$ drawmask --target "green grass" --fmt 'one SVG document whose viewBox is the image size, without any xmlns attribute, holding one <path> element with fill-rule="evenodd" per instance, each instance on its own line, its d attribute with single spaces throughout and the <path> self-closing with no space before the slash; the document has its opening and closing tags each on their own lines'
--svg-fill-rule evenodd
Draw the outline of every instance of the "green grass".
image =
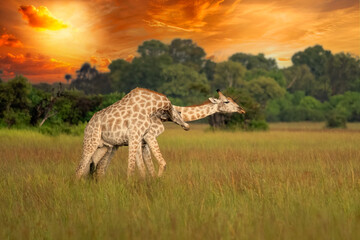
<svg viewBox="0 0 360 240">
<path fill-rule="evenodd" d="M 127 147 L 120 148 L 114 158 L 105 177 L 99 182 L 89 181 L 73 182 L 74 172 L 80 158 L 82 138 L 63 135 L 52 137 L 29 131 L 0 129 L 0 239 L 325 239 L 360 239 L 360 135 L 358 130 L 324 130 L 322 126 L 305 128 L 286 125 L 270 125 L 270 132 L 218 132 L 204 131 L 204 126 L 193 125 L 191 131 L 187 132 L 172 124 L 167 126 L 167 131 L 159 137 L 160 147 L 168 165 L 164 178 L 126 181 Z"/>
</svg>

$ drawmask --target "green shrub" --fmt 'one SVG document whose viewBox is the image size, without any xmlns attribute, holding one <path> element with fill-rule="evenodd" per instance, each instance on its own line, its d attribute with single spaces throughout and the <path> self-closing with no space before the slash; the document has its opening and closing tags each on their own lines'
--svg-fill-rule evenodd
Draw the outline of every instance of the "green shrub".
<svg viewBox="0 0 360 240">
<path fill-rule="evenodd" d="M 333 110 L 326 116 L 326 127 L 329 128 L 346 128 L 346 124 L 347 120 L 346 121 L 346 116 L 340 112 Z"/>
</svg>

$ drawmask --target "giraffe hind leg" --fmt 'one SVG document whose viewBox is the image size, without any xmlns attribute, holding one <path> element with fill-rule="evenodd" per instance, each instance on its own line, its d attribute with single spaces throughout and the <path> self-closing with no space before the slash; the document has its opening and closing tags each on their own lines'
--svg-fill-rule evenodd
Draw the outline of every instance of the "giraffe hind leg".
<svg viewBox="0 0 360 240">
<path fill-rule="evenodd" d="M 96 166 L 96 169 L 94 173 L 94 176 L 97 180 L 98 179 L 104 175 L 105 175 L 106 170 L 116 150 L 116 146 L 115 148 L 109 148 L 102 158 L 100 160 Z"/>
<path fill-rule="evenodd" d="M 145 138 L 145 140 L 150 147 L 151 151 L 157 160 L 159 164 L 158 178 L 159 177 L 161 177 L 166 167 L 166 162 L 161 153 L 160 150 L 158 143 L 155 137 L 150 135 L 146 135 Z"/>
<path fill-rule="evenodd" d="M 141 139 L 135 138 L 136 139 L 131 139 L 129 142 L 129 148 L 128 167 L 127 174 L 128 178 L 132 177 L 134 173 L 135 169 L 135 162 L 138 166 L 140 171 L 141 176 L 144 177 L 145 177 L 146 174 L 142 157 L 141 146 Z"/>
<path fill-rule="evenodd" d="M 151 176 L 154 177 L 156 176 L 154 165 L 152 161 L 151 155 L 150 148 L 148 144 L 144 144 L 142 150 L 143 158 L 147 168 Z"/>
<path fill-rule="evenodd" d="M 109 148 L 105 146 L 106 147 L 101 147 L 97 148 L 93 155 L 92 156 L 92 160 L 90 164 L 90 175 L 93 175 L 95 173 L 97 166 L 99 162 L 107 152 Z"/>
</svg>

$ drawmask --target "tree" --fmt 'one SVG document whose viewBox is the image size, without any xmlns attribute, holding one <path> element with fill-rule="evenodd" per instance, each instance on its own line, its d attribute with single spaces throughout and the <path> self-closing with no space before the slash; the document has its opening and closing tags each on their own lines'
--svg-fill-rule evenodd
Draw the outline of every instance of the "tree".
<svg viewBox="0 0 360 240">
<path fill-rule="evenodd" d="M 204 60 L 205 59 L 203 59 L 206 55 L 205 51 L 200 47 L 199 47 L 194 43 L 193 43 L 191 39 L 174 39 L 171 43 L 169 47 L 169 53 L 175 63 L 180 63 L 193 68 L 198 71 L 202 68 Z"/>
<path fill-rule="evenodd" d="M 216 65 L 214 76 L 214 80 L 211 83 L 213 89 L 224 89 L 234 87 L 238 87 L 242 84 L 243 80 L 246 70 L 241 63 L 230 61 L 224 61 L 226 62 L 221 62 Z"/>
<path fill-rule="evenodd" d="M 296 53 L 292 56 L 292 61 L 294 65 L 300 65 L 304 64 L 308 66 L 316 78 L 320 78 L 320 77 L 325 75 L 327 71 L 327 65 L 328 61 L 331 57 L 331 52 L 327 50 L 324 50 L 322 46 L 320 45 L 315 45 L 304 50 Z"/>
<path fill-rule="evenodd" d="M 213 81 L 214 79 L 215 72 L 216 66 L 217 64 L 210 59 L 207 59 L 205 62 L 204 66 L 200 71 L 200 73 L 204 73 L 206 76 L 209 82 Z"/>
<path fill-rule="evenodd" d="M 238 62 L 242 64 L 249 70 L 257 68 L 266 70 L 268 71 L 273 69 L 277 69 L 277 67 L 276 60 L 271 58 L 268 59 L 261 53 L 257 55 L 248 54 L 242 53 L 235 53 L 228 59 L 235 62 Z"/>
<path fill-rule="evenodd" d="M 258 78 L 253 80 L 247 83 L 246 87 L 253 98 L 258 102 L 259 102 L 263 109 L 265 108 L 266 104 L 269 100 L 277 98 L 283 96 L 285 92 L 285 90 L 279 86 L 277 82 L 274 79 L 266 77 L 260 77 Z"/>
<path fill-rule="evenodd" d="M 131 80 L 131 79 L 129 75 L 130 74 L 130 70 L 131 64 L 128 62 L 122 59 L 118 59 L 113 61 L 112 61 L 108 67 L 110 70 L 110 76 L 112 88 L 115 90 L 127 92 L 131 87 L 128 86 L 132 84 L 132 83 L 127 82 Z"/>
<path fill-rule="evenodd" d="M 31 86 L 26 78 L 20 75 L 19 75 L 5 83 L 0 83 L 0 115 L 3 119 L 7 126 L 10 127 L 13 125 L 25 125 L 29 124 L 30 120 L 29 108 L 31 103 L 29 97 L 30 92 L 32 87 Z"/>
<path fill-rule="evenodd" d="M 147 88 L 153 90 L 157 90 L 163 84 L 163 80 L 161 76 L 163 69 L 172 64 L 172 60 L 170 56 L 166 54 L 155 57 L 147 56 L 146 57 L 134 58 L 130 66 L 130 70 L 127 81 L 128 85 L 125 92 L 129 91 L 136 87 L 140 87 Z M 125 91 L 121 89 L 120 91 Z"/>
<path fill-rule="evenodd" d="M 357 88 L 357 84 L 360 80 L 360 60 L 353 57 L 349 54 L 342 53 L 338 53 L 331 57 L 328 61 L 328 68 L 327 73 L 330 80 L 332 91 L 332 95 L 341 94 L 345 93 L 345 92 L 350 90 L 354 91 L 353 87 Z M 356 89 L 360 91 L 360 88 Z"/>
<path fill-rule="evenodd" d="M 293 93 L 297 91 L 304 91 L 306 95 L 315 96 L 317 95 L 317 91 L 319 87 L 320 87 L 318 83 L 315 79 L 315 77 L 311 72 L 310 68 L 307 65 L 303 64 L 301 65 L 295 65 L 290 67 L 283 70 L 283 72 L 285 76 L 287 88 L 288 91 Z"/>
<path fill-rule="evenodd" d="M 156 40 L 149 40 L 151 41 L 147 41 L 143 42 L 143 44 L 139 46 L 137 52 L 140 53 L 141 57 L 157 57 L 161 55 L 166 54 L 168 53 L 169 49 L 168 45 L 165 44 L 160 41 Z"/>
<path fill-rule="evenodd" d="M 95 66 L 93 67 L 88 63 L 84 63 L 79 70 L 76 71 L 77 75 L 76 79 L 71 82 L 70 87 L 72 88 L 76 88 L 77 90 L 84 91 L 85 94 L 104 94 L 109 93 L 112 91 L 111 86 L 111 80 L 108 73 L 99 73 Z"/>
<path fill-rule="evenodd" d="M 210 88 L 208 84 L 207 80 L 204 74 L 200 74 L 193 69 L 189 67 L 185 66 L 181 64 L 175 64 L 167 67 L 163 69 L 161 76 L 164 80 L 164 84 L 159 88 L 159 91 L 167 95 L 171 99 L 174 104 L 183 105 L 198 103 L 202 99 L 209 93 Z"/>
<path fill-rule="evenodd" d="M 323 49 L 322 45 L 317 45 L 308 48 L 303 51 L 298 52 L 292 56 L 292 61 L 295 66 L 304 65 L 304 64 L 308 66 L 311 72 L 315 77 L 316 85 L 315 83 L 316 94 L 314 94 L 319 100 L 324 101 L 328 100 L 328 99 L 331 94 L 331 85 L 330 80 L 327 73 L 328 71 L 328 63 L 332 56 L 331 52 Z"/>
<path fill-rule="evenodd" d="M 67 83 L 69 84 L 70 80 L 72 79 L 72 75 L 70 74 L 65 74 L 64 78 L 65 78 Z"/>
</svg>

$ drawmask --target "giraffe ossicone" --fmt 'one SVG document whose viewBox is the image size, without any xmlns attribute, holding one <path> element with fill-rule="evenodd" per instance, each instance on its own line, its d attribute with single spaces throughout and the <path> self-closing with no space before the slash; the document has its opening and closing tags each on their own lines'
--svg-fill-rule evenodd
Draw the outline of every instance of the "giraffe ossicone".
<svg viewBox="0 0 360 240">
<path fill-rule="evenodd" d="M 162 121 L 166 120 L 170 120 L 182 126 L 184 130 L 189 130 L 189 125 L 184 122 L 182 118 L 165 95 L 149 90 L 137 87 L 117 102 L 102 110 L 94 114 L 84 130 L 83 150 L 81 160 L 76 171 L 76 178 L 78 179 L 90 173 L 90 165 L 92 165 L 95 176 L 98 177 L 104 174 L 117 147 L 129 145 L 128 170 L 128 177 L 133 175 L 135 168 L 135 164 L 138 166 L 141 176 L 145 177 L 146 173 L 143 156 L 145 150 L 145 157 L 151 156 L 150 148 L 159 163 L 159 170 L 158 175 L 161 176 L 165 168 L 166 163 L 161 154 L 156 140 L 156 136 L 164 131 Z M 145 163 L 153 176 L 155 171 L 151 162 L 152 167 L 145 159 Z"/>
</svg>

